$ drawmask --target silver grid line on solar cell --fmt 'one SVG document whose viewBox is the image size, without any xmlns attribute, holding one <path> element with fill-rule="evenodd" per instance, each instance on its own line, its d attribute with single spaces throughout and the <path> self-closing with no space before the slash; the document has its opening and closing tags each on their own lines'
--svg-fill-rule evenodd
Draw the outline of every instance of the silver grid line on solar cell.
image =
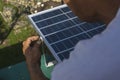
<svg viewBox="0 0 120 80">
<path fill-rule="evenodd" d="M 43 39 L 45 43 L 58 62 L 60 62 L 64 59 L 67 59 L 69 56 L 70 51 L 74 50 L 74 46 L 81 40 L 90 38 L 104 30 L 105 26 L 104 28 L 105 25 L 100 23 L 87 23 L 82 21 L 77 18 L 67 6 L 68 5 L 62 5 L 54 8 L 39 12 L 35 14 L 29 15 L 28 17 L 31 22 L 38 33 Z"/>
</svg>

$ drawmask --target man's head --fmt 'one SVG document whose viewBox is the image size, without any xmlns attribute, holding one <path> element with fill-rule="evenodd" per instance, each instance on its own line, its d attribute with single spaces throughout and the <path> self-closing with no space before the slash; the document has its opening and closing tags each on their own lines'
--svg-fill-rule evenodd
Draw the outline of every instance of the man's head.
<svg viewBox="0 0 120 80">
<path fill-rule="evenodd" d="M 120 0 L 64 0 L 64 1 L 71 9 L 75 14 L 77 16 L 82 20 L 90 22 L 97 21 L 102 21 L 107 24 L 114 18 L 116 14 L 120 4 L 120 2 L 119 4 Z"/>
</svg>

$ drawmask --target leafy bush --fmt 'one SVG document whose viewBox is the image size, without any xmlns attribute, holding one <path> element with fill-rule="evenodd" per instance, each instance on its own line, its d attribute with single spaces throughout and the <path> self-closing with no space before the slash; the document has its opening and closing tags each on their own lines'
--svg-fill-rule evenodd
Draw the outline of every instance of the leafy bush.
<svg viewBox="0 0 120 80">
<path fill-rule="evenodd" d="M 1 40 L 6 36 L 6 32 L 8 32 L 9 28 L 6 24 L 4 20 L 0 14 L 0 40 Z"/>
<path fill-rule="evenodd" d="M 4 3 L 3 0 L 0 0 L 0 11 L 4 10 L 3 9 L 3 7 Z"/>
</svg>

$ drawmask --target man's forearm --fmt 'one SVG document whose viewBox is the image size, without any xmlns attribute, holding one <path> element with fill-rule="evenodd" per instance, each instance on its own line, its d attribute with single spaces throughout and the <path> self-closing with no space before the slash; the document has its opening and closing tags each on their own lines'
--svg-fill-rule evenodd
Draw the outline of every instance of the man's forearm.
<svg viewBox="0 0 120 80">
<path fill-rule="evenodd" d="M 39 66 L 39 64 L 34 64 L 30 65 L 32 64 L 27 64 L 28 68 L 31 78 L 31 80 L 47 80 L 47 79 L 43 74 Z"/>
</svg>

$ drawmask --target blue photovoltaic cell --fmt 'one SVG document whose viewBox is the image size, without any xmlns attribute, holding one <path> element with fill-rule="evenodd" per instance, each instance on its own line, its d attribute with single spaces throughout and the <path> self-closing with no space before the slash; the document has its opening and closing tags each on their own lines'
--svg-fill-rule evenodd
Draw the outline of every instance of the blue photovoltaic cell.
<svg viewBox="0 0 120 80">
<path fill-rule="evenodd" d="M 55 34 L 51 35 L 46 37 L 47 40 L 50 44 L 59 40 L 60 40 L 58 36 Z"/>
<path fill-rule="evenodd" d="M 77 24 L 80 24 L 84 21 L 82 21 L 78 18 L 73 18 L 75 19 L 71 20 Z"/>
<path fill-rule="evenodd" d="M 72 12 L 70 12 L 66 14 L 71 18 L 75 17 L 74 13 L 73 15 Z"/>
<path fill-rule="evenodd" d="M 71 41 L 68 39 L 61 42 L 65 45 L 65 46 L 67 49 L 72 48 L 74 46 L 72 42 L 73 41 Z"/>
<path fill-rule="evenodd" d="M 43 21 L 35 24 L 40 27 L 37 28 L 41 28 L 49 25 L 48 24 L 46 21 Z"/>
<path fill-rule="evenodd" d="M 55 51 L 57 53 L 61 51 L 66 50 L 66 48 L 64 44 L 61 43 L 63 42 L 58 42 L 60 43 L 53 44 L 51 45 Z"/>
<path fill-rule="evenodd" d="M 41 20 L 46 19 L 50 17 L 52 17 L 63 13 L 59 10 L 54 10 L 56 11 L 52 11 L 48 13 L 44 14 L 37 15 L 32 17 L 33 21 L 36 22 Z"/>
<path fill-rule="evenodd" d="M 67 16 L 61 15 L 56 17 L 55 17 L 47 19 L 48 20 L 41 21 L 36 23 L 39 28 L 40 28 L 51 25 L 55 23 L 60 22 L 60 21 L 68 19 Z"/>
<path fill-rule="evenodd" d="M 70 32 L 74 35 L 84 32 L 77 26 L 74 27 L 70 28 Z"/>
<path fill-rule="evenodd" d="M 89 31 L 88 34 L 92 37 L 96 34 L 100 33 L 101 32 L 106 28 L 102 27 L 100 28 L 98 28 L 94 30 Z"/>
<path fill-rule="evenodd" d="M 63 62 L 64 59 L 68 59 L 71 51 L 73 51 L 73 49 L 71 49 L 67 51 L 62 52 L 64 53 L 59 53 L 58 55 Z"/>
<path fill-rule="evenodd" d="M 87 23 L 82 21 L 72 13 L 72 11 L 66 6 L 62 6 L 64 7 L 57 8 L 53 10 L 51 10 L 45 13 L 44 11 L 44 13 L 40 13 L 29 18 L 33 20 L 32 24 L 33 22 L 37 28 L 37 30 L 41 32 L 41 33 L 38 33 L 45 39 L 43 40 L 47 41 L 46 45 L 50 47 L 47 47 L 50 49 L 53 55 L 57 55 L 58 57 L 55 56 L 55 57 L 58 61 L 61 60 L 61 61 L 65 59 L 68 59 L 69 57 L 70 52 L 73 50 L 74 50 L 74 46 L 81 40 L 88 39 L 99 33 L 100 33 L 105 29 L 105 25 L 102 23 Z M 42 35 L 40 34 L 42 33 Z"/>
<path fill-rule="evenodd" d="M 62 11 L 66 13 L 67 12 L 71 11 L 70 8 L 66 7 L 60 9 L 62 10 Z"/>
</svg>

